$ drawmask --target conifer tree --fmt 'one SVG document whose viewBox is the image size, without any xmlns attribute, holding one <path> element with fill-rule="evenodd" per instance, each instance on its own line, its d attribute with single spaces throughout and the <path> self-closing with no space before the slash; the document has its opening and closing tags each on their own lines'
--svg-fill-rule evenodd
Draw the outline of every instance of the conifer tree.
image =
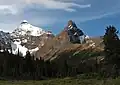
<svg viewBox="0 0 120 85">
<path fill-rule="evenodd" d="M 113 26 L 108 26 L 106 30 L 106 32 L 103 38 L 104 45 L 105 45 L 104 49 L 105 55 L 105 59 L 108 63 L 113 64 L 119 64 L 119 61 L 118 61 L 120 58 L 120 41 L 118 36 L 118 32 L 116 28 Z"/>
<path fill-rule="evenodd" d="M 27 72 L 30 72 L 32 68 L 32 60 L 31 55 L 29 51 L 27 51 L 26 54 L 25 61 L 26 59 L 26 63 L 25 67 L 27 68 L 25 68 Z"/>
</svg>

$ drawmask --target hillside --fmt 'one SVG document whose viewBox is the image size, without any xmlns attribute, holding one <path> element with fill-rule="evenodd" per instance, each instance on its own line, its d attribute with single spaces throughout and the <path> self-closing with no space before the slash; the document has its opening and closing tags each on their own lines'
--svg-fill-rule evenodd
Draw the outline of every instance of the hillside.
<svg viewBox="0 0 120 85">
<path fill-rule="evenodd" d="M 104 47 L 102 43 L 102 39 L 100 37 L 94 38 L 89 38 L 89 36 L 85 35 L 84 34 L 85 38 L 85 41 L 87 41 L 82 44 L 78 43 L 72 43 L 69 41 L 69 37 L 67 31 L 65 30 L 63 30 L 60 34 L 50 40 L 49 40 L 39 49 L 40 50 L 36 52 L 36 55 L 38 58 L 41 57 L 45 60 L 49 60 L 51 61 L 55 60 L 59 60 L 61 64 L 61 61 L 63 61 L 67 59 L 68 61 L 69 57 L 70 57 L 77 53 L 77 54 L 87 51 L 85 52 L 89 54 L 88 55 L 92 53 L 95 54 L 93 53 L 98 53 L 98 55 L 103 51 L 103 47 Z M 74 59 L 70 59 L 74 62 L 75 60 L 75 62 L 79 62 L 81 60 L 79 56 L 79 59 L 77 56 L 76 60 L 74 56 Z M 91 57 L 95 57 L 97 56 L 93 56 Z M 102 53 L 101 55 L 103 55 Z"/>
</svg>

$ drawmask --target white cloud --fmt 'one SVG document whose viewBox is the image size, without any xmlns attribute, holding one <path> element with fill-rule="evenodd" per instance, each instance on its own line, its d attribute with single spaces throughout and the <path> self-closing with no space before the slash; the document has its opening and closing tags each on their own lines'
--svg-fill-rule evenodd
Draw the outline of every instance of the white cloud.
<svg viewBox="0 0 120 85">
<path fill-rule="evenodd" d="M 60 1 L 50 0 L 26 0 L 27 5 L 28 4 L 35 3 L 36 5 L 36 3 L 41 5 L 45 7 L 45 8 L 54 9 L 59 9 L 71 12 L 72 11 L 77 11 L 72 7 L 86 8 L 91 7 L 91 5 L 90 4 L 84 5 L 82 5 L 74 3 L 70 2 L 72 3 Z"/>
<path fill-rule="evenodd" d="M 53 28 L 57 26 L 57 24 L 61 24 L 59 25 L 64 26 L 63 21 L 65 24 L 67 20 L 72 19 L 77 22 L 79 23 L 82 22 L 86 22 L 84 21 L 99 19 L 105 17 L 109 15 L 113 15 L 119 12 L 116 11 L 119 11 L 120 7 L 120 1 L 118 0 L 111 1 L 107 0 L 87 0 L 0 0 L 0 28 L 7 31 L 11 31 L 14 29 L 19 25 L 20 21 L 25 19 L 29 21 L 29 23 L 30 23 L 36 26 L 44 27 L 53 27 Z M 53 10 L 48 10 L 50 9 L 55 9 Z M 58 11 L 60 10 L 65 10 L 63 11 Z M 109 5 L 108 3 L 109 1 Z M 85 8 L 87 9 L 84 9 Z M 72 13 L 69 13 L 70 12 Z M 55 23 L 55 26 L 54 25 Z"/>
<path fill-rule="evenodd" d="M 18 10 L 17 12 L 17 8 L 16 10 L 15 7 L 11 5 L 0 5 L 0 11 L 5 14 L 14 14 L 12 15 L 17 14 Z"/>
<path fill-rule="evenodd" d="M 68 11 L 70 12 L 75 11 L 77 10 L 72 7 L 85 8 L 91 7 L 91 5 L 90 4 L 84 5 L 77 4 L 73 2 L 65 2 L 64 0 L 60 1 L 56 0 L 58 1 L 54 0 L 8 0 L 10 1 L 6 0 L 1 0 L 0 3 L 0 10 L 5 11 L 7 13 L 15 14 L 19 11 L 17 10 L 21 10 L 18 8 L 22 8 L 21 9 L 26 7 L 27 5 L 34 4 L 40 4 L 40 6 L 41 6 L 48 9 L 56 9 Z M 15 5 L 17 6 L 14 6 Z"/>
</svg>

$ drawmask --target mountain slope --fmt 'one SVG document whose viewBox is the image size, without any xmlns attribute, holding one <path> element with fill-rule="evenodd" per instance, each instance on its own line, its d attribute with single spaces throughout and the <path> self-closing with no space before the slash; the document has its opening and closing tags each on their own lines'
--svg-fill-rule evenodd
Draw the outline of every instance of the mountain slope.
<svg viewBox="0 0 120 85">
<path fill-rule="evenodd" d="M 0 50 L 2 51 L 8 49 L 11 49 L 11 40 L 10 33 L 6 33 L 2 31 L 0 31 Z M 10 51 L 11 50 L 9 50 L 9 51 Z"/>
<path fill-rule="evenodd" d="M 22 23 L 21 21 L 21 24 L 11 33 L 6 33 L 2 31 L 0 31 L 0 43 L 2 47 L 3 47 L 1 51 L 4 49 L 12 49 L 12 53 L 17 54 L 19 50 L 19 52 L 23 55 L 21 56 L 25 56 L 27 51 L 29 50 L 32 53 L 30 54 L 34 54 L 38 49 L 39 51 L 39 48 L 45 44 L 43 43 L 50 39 L 54 37 L 55 36 L 51 33 L 53 32 L 43 30 L 42 28 L 37 27 L 30 24 L 25 20 L 24 19 Z"/>
<path fill-rule="evenodd" d="M 53 60 L 63 58 L 62 60 L 64 60 L 66 56 L 67 57 L 68 57 L 72 55 L 76 52 L 81 52 L 87 50 L 85 51 L 89 50 L 93 50 L 90 52 L 99 52 L 103 50 L 103 49 L 98 46 L 97 43 L 97 42 L 92 41 L 95 39 L 93 38 L 89 38 L 89 36 L 85 35 L 84 34 L 84 38 L 86 42 L 82 44 L 76 43 L 77 44 L 72 43 L 69 41 L 69 37 L 67 31 L 65 30 L 64 29 L 61 33 L 52 39 L 46 42 L 45 45 L 42 46 L 39 50 L 40 51 L 37 51 L 36 55 L 38 58 L 41 57 L 45 59 L 46 60 Z"/>
<path fill-rule="evenodd" d="M 21 22 L 20 26 L 19 26 L 11 33 L 6 33 L 2 31 L 0 31 L 0 45 L 2 49 L 0 50 L 3 51 L 5 49 L 9 49 L 10 52 L 12 49 L 12 53 L 17 54 L 19 50 L 24 57 L 26 55 L 26 51 L 28 51 L 29 50 L 31 54 L 33 54 L 38 58 L 42 57 L 43 58 L 46 60 L 51 59 L 49 60 L 53 60 L 56 59 L 60 57 L 60 55 L 65 55 L 69 56 L 73 55 L 71 53 L 75 54 L 73 53 L 75 52 L 82 51 L 92 49 L 92 51 L 99 51 L 103 50 L 104 45 L 103 45 L 101 37 L 91 38 L 87 35 L 82 35 L 83 38 L 84 36 L 85 42 L 82 44 L 78 43 L 74 44 L 71 42 L 70 41 L 68 33 L 65 28 L 59 35 L 55 36 L 51 33 L 53 32 L 46 31 L 40 28 L 34 26 L 30 24 L 25 20 L 22 22 Z M 75 23 L 69 22 L 68 23 L 67 28 L 69 27 L 69 23 L 70 24 L 70 28 L 73 27 L 77 27 Z"/>
<path fill-rule="evenodd" d="M 40 56 L 45 59 L 45 60 L 58 58 L 59 56 L 65 54 L 63 53 L 68 54 L 65 56 L 70 55 L 72 54 L 70 53 L 73 53 L 77 51 L 82 51 L 92 49 L 90 50 L 97 51 L 101 51 L 102 49 L 98 47 L 95 46 L 95 42 L 94 42 L 90 39 L 88 40 L 87 38 L 87 42 L 83 44 L 74 44 L 69 42 L 68 36 L 66 32 L 65 31 L 61 32 L 61 34 L 57 36 L 50 40 L 46 43 L 44 44 L 46 45 L 42 46 L 43 47 L 38 50 L 40 51 L 37 51 L 36 56 L 38 56 L 39 59 L 39 55 Z"/>
<path fill-rule="evenodd" d="M 27 50 L 28 50 L 32 53 L 37 52 L 35 51 L 40 50 L 38 49 L 42 47 L 40 46 L 43 46 L 45 41 L 46 41 L 52 38 L 53 37 L 55 36 L 49 31 L 46 31 L 41 28 L 34 26 L 30 24 L 25 20 L 22 22 L 21 23 L 19 27 L 18 25 L 18 28 L 14 30 L 11 34 L 11 36 L 13 40 L 13 42 L 18 46 L 18 50 L 19 48 L 21 53 L 22 52 L 23 53 L 21 50 L 23 49 L 24 49 L 24 54 L 24 56 Z"/>
</svg>

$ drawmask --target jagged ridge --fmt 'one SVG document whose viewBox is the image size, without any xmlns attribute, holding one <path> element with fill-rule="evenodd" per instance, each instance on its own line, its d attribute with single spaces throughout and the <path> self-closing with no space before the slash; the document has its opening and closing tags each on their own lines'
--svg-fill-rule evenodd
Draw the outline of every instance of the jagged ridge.
<svg viewBox="0 0 120 85">
<path fill-rule="evenodd" d="M 37 51 L 36 55 L 39 59 L 40 56 L 46 60 L 53 59 L 51 60 L 58 58 L 60 54 L 61 55 L 64 51 L 65 52 L 66 49 L 68 49 L 68 52 L 66 52 L 70 55 L 72 52 L 69 50 L 74 49 L 72 51 L 74 52 L 79 50 L 82 49 L 80 50 L 84 49 L 83 50 L 91 48 L 95 48 L 96 46 L 95 42 L 92 42 L 94 41 L 90 38 L 89 37 L 89 36 L 84 34 L 83 36 L 85 41 L 83 44 L 79 43 L 74 43 L 70 42 L 70 39 L 68 38 L 70 38 L 68 34 L 68 30 L 67 32 L 65 28 L 64 31 L 63 31 L 58 35 L 52 39 L 45 43 L 45 44 L 41 49 L 40 47 L 39 51 Z M 76 25 L 75 22 L 74 24 Z M 68 24 L 67 26 L 69 26 Z M 77 49 L 78 48 L 80 49 Z"/>
</svg>

